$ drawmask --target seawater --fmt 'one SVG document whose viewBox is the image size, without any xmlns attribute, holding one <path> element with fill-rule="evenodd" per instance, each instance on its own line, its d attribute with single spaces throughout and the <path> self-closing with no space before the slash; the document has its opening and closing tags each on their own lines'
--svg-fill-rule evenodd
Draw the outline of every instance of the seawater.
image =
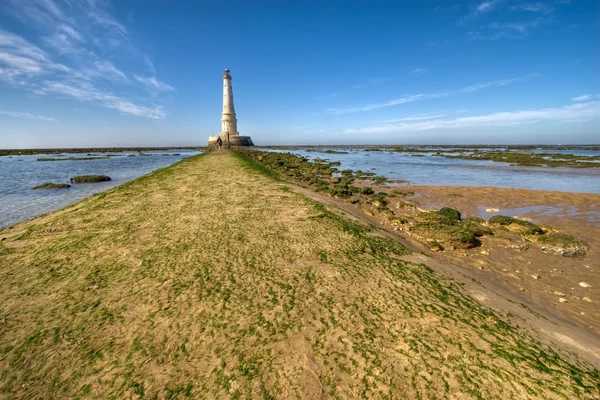
<svg viewBox="0 0 600 400">
<path fill-rule="evenodd" d="M 145 156 L 130 152 L 118 153 L 110 158 L 72 161 L 37 161 L 38 158 L 87 157 L 80 154 L 56 154 L 50 155 L 4 156 L 0 157 L 0 228 L 8 226 L 59 209 L 95 194 L 106 190 L 199 153 L 195 151 L 183 150 L 169 150 L 169 152 L 144 152 Z M 108 175 L 113 180 L 106 182 L 83 184 L 73 184 L 69 189 L 31 190 L 35 186 L 47 182 L 70 184 L 70 177 L 93 174 Z M 106 156 L 106 154 L 94 153 L 89 156 Z"/>
<path fill-rule="evenodd" d="M 600 168 L 565 168 L 512 166 L 508 163 L 497 162 L 488 160 L 474 160 L 450 159 L 430 153 L 419 153 L 420 157 L 406 152 L 353 150 L 332 147 L 313 152 L 306 149 L 278 150 L 266 149 L 271 151 L 288 152 L 312 159 L 318 158 L 341 163 L 340 170 L 346 169 L 368 171 L 392 180 L 405 180 L 412 184 L 438 186 L 482 186 L 560 191 L 578 193 L 600 193 Z M 345 151 L 349 154 L 331 154 L 322 152 L 329 149 L 336 151 Z M 584 155 L 579 151 L 560 151 L 565 154 Z M 599 151 L 584 151 L 585 155 L 600 155 Z"/>
</svg>

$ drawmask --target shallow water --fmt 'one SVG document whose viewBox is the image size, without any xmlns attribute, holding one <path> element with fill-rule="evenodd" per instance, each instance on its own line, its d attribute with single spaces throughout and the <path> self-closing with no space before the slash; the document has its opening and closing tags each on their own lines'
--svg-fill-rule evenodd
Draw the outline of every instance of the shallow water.
<svg viewBox="0 0 600 400">
<path fill-rule="evenodd" d="M 118 153 L 113 157 L 104 159 L 69 161 L 35 161 L 40 158 L 87 157 L 80 154 L 41 155 L 0 157 L 0 228 L 56 210 L 95 194 L 172 164 L 185 158 L 200 153 L 196 151 L 182 150 L 171 150 L 167 152 L 147 152 L 148 156 L 139 156 L 137 152 Z M 101 174 L 110 176 L 112 181 L 88 184 L 73 184 L 69 189 L 31 190 L 34 186 L 47 182 L 70 184 L 70 178 L 75 175 Z M 90 156 L 105 156 L 106 154 L 95 154 Z"/>
<path fill-rule="evenodd" d="M 600 193 L 600 168 L 588 168 L 584 169 L 572 168 L 529 167 L 512 166 L 506 163 L 484 160 L 473 160 L 451 159 L 433 155 L 433 153 L 423 153 L 421 157 L 404 152 L 350 150 L 349 154 L 325 154 L 321 152 L 294 149 L 292 150 L 269 150 L 273 151 L 290 152 L 310 159 L 319 158 L 331 161 L 338 161 L 342 164 L 338 169 L 349 169 L 373 172 L 392 180 L 405 180 L 417 185 L 446 186 L 483 186 L 558 191 L 580 193 Z M 600 152 L 586 151 L 587 155 L 600 155 Z M 331 150 L 348 151 L 348 149 L 331 148 Z M 564 154 L 580 154 L 575 150 Z"/>
<path fill-rule="evenodd" d="M 545 216 L 572 217 L 581 217 L 594 224 L 600 224 L 600 210 L 595 210 L 581 211 L 575 206 L 558 207 L 546 206 L 531 206 L 512 208 L 494 209 L 484 205 L 481 205 L 477 207 L 478 216 L 485 219 L 488 219 L 496 215 L 503 215 L 515 217 L 523 217 L 533 213 L 534 214 Z"/>
</svg>

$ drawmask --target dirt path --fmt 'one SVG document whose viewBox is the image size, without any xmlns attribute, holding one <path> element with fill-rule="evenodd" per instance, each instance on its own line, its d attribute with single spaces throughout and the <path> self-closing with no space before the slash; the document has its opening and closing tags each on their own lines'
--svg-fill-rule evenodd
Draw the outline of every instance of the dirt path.
<svg viewBox="0 0 600 400">
<path fill-rule="evenodd" d="M 291 190 L 289 185 L 266 175 L 260 167 L 224 150 L 194 157 L 59 211 L 0 231 L 0 276 L 0 397 L 15 398 L 416 398 L 598 398 L 600 378 L 597 368 L 551 345 L 540 343 L 538 335 L 515 325 L 515 318 L 474 301 L 456 280 L 438 274 L 397 241 Z"/>
</svg>

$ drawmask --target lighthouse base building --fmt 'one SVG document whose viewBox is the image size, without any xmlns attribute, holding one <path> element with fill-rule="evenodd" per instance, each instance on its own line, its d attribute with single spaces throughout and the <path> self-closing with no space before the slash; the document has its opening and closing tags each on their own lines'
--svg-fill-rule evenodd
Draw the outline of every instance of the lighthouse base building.
<svg viewBox="0 0 600 400">
<path fill-rule="evenodd" d="M 233 95 L 230 71 L 225 68 L 223 79 L 223 100 L 222 129 L 219 135 L 211 136 L 209 137 L 208 146 L 216 146 L 219 136 L 225 146 L 254 146 L 254 145 L 250 136 L 240 136 L 237 127 L 237 121 L 234 106 Z"/>
</svg>

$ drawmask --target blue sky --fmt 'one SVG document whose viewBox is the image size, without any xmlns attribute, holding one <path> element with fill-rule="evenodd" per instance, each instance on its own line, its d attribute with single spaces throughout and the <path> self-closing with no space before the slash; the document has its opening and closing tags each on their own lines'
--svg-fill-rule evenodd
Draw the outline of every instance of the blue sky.
<svg viewBox="0 0 600 400">
<path fill-rule="evenodd" d="M 441 144 L 494 143 L 600 143 L 600 6 L 598 0 L 372 1 L 214 1 L 0 0 L 0 148 L 206 145 L 208 136 L 220 131 L 223 68 L 231 69 L 239 133 L 252 136 L 255 144 L 369 144 L 437 143 Z"/>
</svg>

